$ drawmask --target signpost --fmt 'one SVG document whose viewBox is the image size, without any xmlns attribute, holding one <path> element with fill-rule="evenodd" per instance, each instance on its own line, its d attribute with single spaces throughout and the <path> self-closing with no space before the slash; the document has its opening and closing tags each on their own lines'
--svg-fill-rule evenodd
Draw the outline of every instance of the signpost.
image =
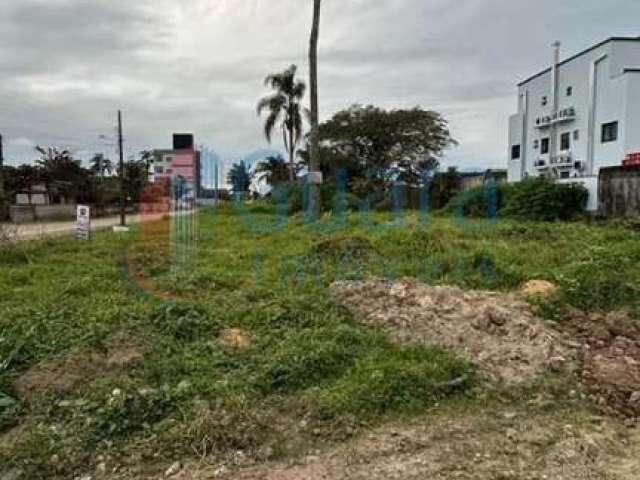
<svg viewBox="0 0 640 480">
<path fill-rule="evenodd" d="M 91 218 L 90 216 L 91 210 L 89 206 L 79 205 L 77 207 L 76 238 L 80 240 L 89 240 L 90 236 L 90 222 Z"/>
</svg>

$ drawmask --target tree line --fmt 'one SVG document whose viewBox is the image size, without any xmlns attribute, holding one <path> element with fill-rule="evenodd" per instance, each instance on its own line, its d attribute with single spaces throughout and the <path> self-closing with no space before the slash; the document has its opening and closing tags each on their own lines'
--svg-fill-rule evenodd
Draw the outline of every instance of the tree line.
<svg viewBox="0 0 640 480">
<path fill-rule="evenodd" d="M 100 205 L 118 204 L 120 194 L 119 171 L 112 161 L 101 153 L 96 153 L 85 167 L 80 159 L 75 158 L 69 150 L 52 147 L 35 147 L 40 157 L 32 164 L 24 164 L 17 166 L 3 165 L 2 170 L 6 195 L 10 199 L 15 199 L 15 195 L 21 191 L 26 191 L 37 185 L 44 185 L 48 190 L 53 191 L 59 196 L 74 199 L 78 202 Z M 136 158 L 130 159 L 124 163 L 124 179 L 125 195 L 128 203 L 133 204 L 137 203 L 148 181 L 149 164 L 151 160 L 151 153 L 145 150 Z"/>
<path fill-rule="evenodd" d="M 335 185 L 344 181 L 346 190 L 358 196 L 385 195 L 393 185 L 399 182 L 409 187 L 419 187 L 426 182 L 435 183 L 439 192 L 436 197 L 443 195 L 443 189 L 451 184 L 451 178 L 457 175 L 452 171 L 436 174 L 442 156 L 446 149 L 458 143 L 451 136 L 447 120 L 437 112 L 419 107 L 404 109 L 386 109 L 372 105 L 355 104 L 337 112 L 329 119 L 319 124 L 317 131 L 319 157 L 318 166 L 326 184 Z M 306 84 L 296 77 L 297 67 L 293 65 L 282 72 L 268 75 L 264 81 L 274 92 L 258 101 L 257 114 L 266 113 L 264 124 L 264 137 L 271 143 L 278 132 L 281 136 L 287 159 L 280 155 L 267 157 L 253 169 L 243 162 L 235 163 L 228 173 L 227 180 L 235 192 L 247 192 L 255 179 L 272 187 L 286 187 L 304 181 L 304 174 L 310 171 L 311 155 L 310 133 L 303 132 L 310 112 L 303 106 Z"/>
</svg>

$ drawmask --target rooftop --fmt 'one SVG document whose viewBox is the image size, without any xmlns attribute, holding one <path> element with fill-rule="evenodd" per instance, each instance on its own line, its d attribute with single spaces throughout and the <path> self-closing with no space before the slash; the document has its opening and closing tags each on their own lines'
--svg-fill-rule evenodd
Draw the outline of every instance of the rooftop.
<svg viewBox="0 0 640 480">
<path fill-rule="evenodd" d="M 626 41 L 631 41 L 640 42 L 640 37 L 611 37 L 570 57 L 559 63 L 559 65 L 563 65 L 569 62 L 602 46 L 615 41 L 625 42 Z M 519 87 L 551 71 L 551 67 L 550 67 L 534 75 L 519 83 L 518 86 Z"/>
</svg>

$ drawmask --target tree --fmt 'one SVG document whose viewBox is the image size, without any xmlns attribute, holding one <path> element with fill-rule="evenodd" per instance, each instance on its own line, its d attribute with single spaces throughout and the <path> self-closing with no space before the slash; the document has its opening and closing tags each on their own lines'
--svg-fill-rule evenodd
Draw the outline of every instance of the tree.
<svg viewBox="0 0 640 480">
<path fill-rule="evenodd" d="M 154 156 L 153 151 L 149 150 L 144 150 L 140 152 L 140 160 L 144 162 L 146 164 L 147 170 L 148 172 L 150 169 L 150 167 L 153 162 L 154 158 Z"/>
<path fill-rule="evenodd" d="M 309 172 L 313 174 L 319 171 L 320 161 L 319 133 L 318 90 L 317 53 L 320 24 L 321 0 L 314 0 L 312 28 L 310 40 L 310 53 L 309 51 L 311 100 L 310 117 L 311 128 L 310 137 L 310 147 Z M 309 210 L 311 215 L 315 218 L 319 217 L 320 209 L 320 186 L 314 178 L 309 185 L 310 190 L 309 195 Z"/>
<path fill-rule="evenodd" d="M 430 184 L 431 208 L 438 209 L 444 208 L 449 203 L 451 199 L 455 197 L 459 191 L 460 181 L 460 176 L 456 168 L 457 167 L 450 167 L 446 171 L 435 174 Z"/>
<path fill-rule="evenodd" d="M 227 182 L 231 184 L 234 193 L 244 193 L 249 191 L 253 176 L 248 167 L 243 160 L 238 163 L 235 163 L 229 171 L 227 177 Z"/>
<path fill-rule="evenodd" d="M 124 163 L 124 182 L 125 198 L 131 203 L 138 203 L 141 195 L 148 183 L 148 171 L 146 162 L 141 159 L 139 160 L 130 160 Z"/>
<path fill-rule="evenodd" d="M 37 146 L 36 150 L 41 154 L 41 158 L 35 164 L 42 169 L 42 176 L 44 181 L 50 186 L 55 184 L 57 191 L 64 196 L 81 200 L 87 199 L 91 191 L 91 172 L 81 166 L 81 161 L 73 158 L 71 152 L 65 149 L 60 149 L 53 147 L 45 147 Z"/>
<path fill-rule="evenodd" d="M 93 173 L 99 177 L 103 177 L 109 175 L 113 172 L 113 165 L 110 159 L 106 158 L 104 154 L 100 153 L 96 153 L 90 162 L 90 169 Z"/>
<path fill-rule="evenodd" d="M 287 182 L 290 175 L 290 167 L 282 156 L 278 155 L 279 156 L 270 156 L 257 164 L 254 172 L 256 179 L 265 181 L 271 187 Z M 300 164 L 295 164 L 296 174 L 300 169 Z"/>
<path fill-rule="evenodd" d="M 305 84 L 295 78 L 297 69 L 296 65 L 293 65 L 283 72 L 266 76 L 265 85 L 273 89 L 274 93 L 260 100 L 257 106 L 257 112 L 260 116 L 264 110 L 269 111 L 264 126 L 264 131 L 266 138 L 270 142 L 275 128 L 279 125 L 282 130 L 284 146 L 289 155 L 290 169 L 290 180 L 295 181 L 295 150 L 302 136 L 302 107 L 300 102 L 304 96 L 306 88 Z"/>
<path fill-rule="evenodd" d="M 447 122 L 440 114 L 417 107 L 407 110 L 400 109 L 388 111 L 377 107 L 354 105 L 348 109 L 339 112 L 319 127 L 319 139 L 330 151 L 333 157 L 342 159 L 347 164 L 351 164 L 360 180 L 366 179 L 374 188 L 382 188 L 395 180 L 401 180 L 411 185 L 420 184 L 429 173 L 436 169 L 439 163 L 437 157 L 441 156 L 446 148 L 457 143 L 451 137 Z"/>
</svg>

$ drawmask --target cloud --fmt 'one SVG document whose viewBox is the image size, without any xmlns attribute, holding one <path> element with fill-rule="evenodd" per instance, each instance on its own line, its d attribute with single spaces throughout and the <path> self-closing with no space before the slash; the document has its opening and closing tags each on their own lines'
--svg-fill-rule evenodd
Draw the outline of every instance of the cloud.
<svg viewBox="0 0 640 480">
<path fill-rule="evenodd" d="M 255 103 L 266 92 L 262 81 L 267 74 L 297 62 L 301 77 L 306 78 L 311 5 L 304 0 L 137 0 L 2 0 L 0 7 L 0 126 L 6 142 L 6 157 L 13 162 L 34 159 L 33 149 L 17 139 L 29 139 L 34 143 L 64 146 L 87 155 L 97 150 L 112 154 L 114 147 L 99 140 L 100 134 L 113 135 L 117 109 L 124 110 L 126 151 L 168 146 L 172 131 L 193 131 L 198 142 L 209 144 L 230 161 L 267 146 L 262 134 L 262 120 L 255 115 Z M 389 108 L 419 105 L 444 112 L 460 145 L 448 153 L 447 162 L 461 165 L 498 166 L 506 163 L 506 125 L 508 116 L 515 108 L 515 85 L 521 79 L 547 66 L 550 57 L 549 44 L 557 38 L 563 40 L 566 53 L 574 52 L 612 35 L 635 35 L 640 4 L 633 0 L 582 0 L 523 2 L 508 0 L 359 0 L 323 1 L 320 53 L 321 114 L 323 118 L 353 103 L 375 104 Z"/>
</svg>

